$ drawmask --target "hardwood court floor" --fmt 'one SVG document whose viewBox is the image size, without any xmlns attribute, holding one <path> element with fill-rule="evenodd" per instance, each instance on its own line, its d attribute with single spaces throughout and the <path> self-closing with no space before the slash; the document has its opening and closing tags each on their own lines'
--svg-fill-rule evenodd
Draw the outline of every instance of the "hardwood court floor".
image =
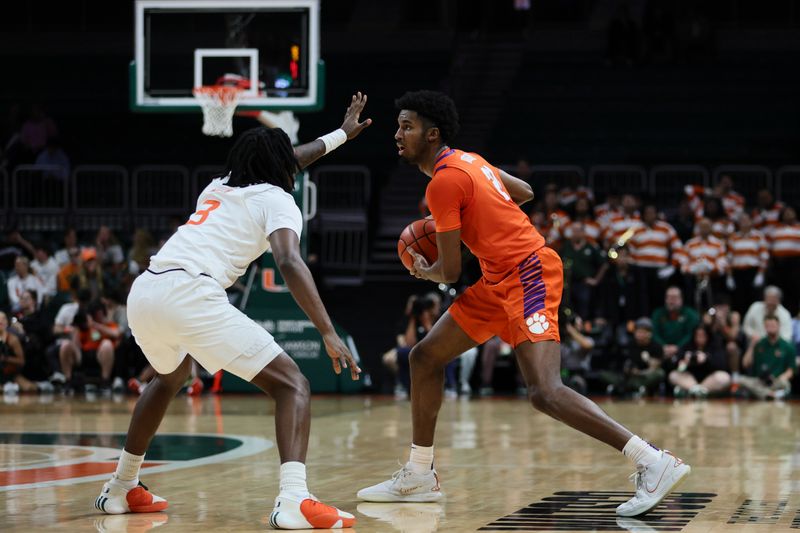
<svg viewBox="0 0 800 533">
<path fill-rule="evenodd" d="M 357 489 L 386 479 L 405 455 L 410 437 L 410 404 L 385 398 L 351 397 L 315 397 L 309 460 L 309 487 L 319 497 L 357 515 L 357 532 L 508 531 L 617 531 L 755 532 L 796 531 L 800 528 L 800 410 L 796 403 L 704 402 L 601 402 L 602 407 L 637 433 L 677 453 L 693 466 L 693 473 L 677 494 L 642 521 L 617 521 L 612 508 L 631 492 L 629 463 L 620 454 L 530 409 L 525 401 L 516 398 L 446 402 L 439 418 L 436 459 L 447 501 L 442 504 L 365 504 L 355 499 Z M 172 505 L 165 514 L 102 516 L 92 506 L 103 481 L 80 482 L 79 475 L 102 479 L 114 468 L 116 453 L 133 407 L 133 399 L 87 401 L 56 396 L 52 401 L 23 396 L 14 404 L 0 403 L 0 531 L 103 531 L 142 532 L 160 525 L 159 531 L 263 531 L 277 491 L 278 464 L 270 402 L 258 396 L 180 397 L 173 402 L 141 478 Z"/>
</svg>

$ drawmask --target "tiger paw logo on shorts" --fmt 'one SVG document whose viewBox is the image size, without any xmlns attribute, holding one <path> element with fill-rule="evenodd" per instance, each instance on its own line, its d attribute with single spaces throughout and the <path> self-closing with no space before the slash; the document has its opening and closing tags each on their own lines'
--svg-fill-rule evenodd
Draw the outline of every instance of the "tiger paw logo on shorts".
<svg viewBox="0 0 800 533">
<path fill-rule="evenodd" d="M 538 335 L 543 333 L 549 329 L 550 325 L 545 316 L 545 315 L 537 313 L 532 314 L 532 316 L 527 318 L 526 323 L 528 327 L 531 332 Z"/>
</svg>

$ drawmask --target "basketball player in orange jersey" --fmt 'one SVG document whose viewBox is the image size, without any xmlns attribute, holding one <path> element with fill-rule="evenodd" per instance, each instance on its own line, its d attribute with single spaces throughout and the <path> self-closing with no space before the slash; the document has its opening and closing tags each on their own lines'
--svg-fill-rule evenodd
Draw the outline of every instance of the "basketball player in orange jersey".
<svg viewBox="0 0 800 533">
<path fill-rule="evenodd" d="M 623 452 L 636 466 L 634 497 L 616 509 L 620 516 L 637 516 L 654 508 L 690 471 L 690 467 L 668 452 L 656 448 L 609 417 L 596 404 L 561 383 L 558 316 L 563 280 L 562 264 L 558 255 L 550 249 L 518 206 L 534 198 L 530 185 L 492 166 L 479 155 L 451 148 L 448 144 L 458 130 L 458 115 L 453 101 L 444 94 L 431 91 L 408 92 L 396 101 L 399 127 L 395 135 L 400 156 L 431 178 L 425 194 L 437 228 L 438 260 L 432 264 L 409 249 L 414 257 L 412 276 L 444 284 L 458 281 L 461 270 L 461 241 L 478 257 L 484 276 L 460 296 L 410 354 L 413 438 L 409 460 L 391 479 L 357 492 L 360 499 L 377 502 L 431 502 L 443 497 L 433 465 L 434 432 L 443 394 L 443 371 L 448 362 L 469 349 L 497 335 L 513 346 L 526 383 L 530 402 L 538 410 Z"/>
</svg>

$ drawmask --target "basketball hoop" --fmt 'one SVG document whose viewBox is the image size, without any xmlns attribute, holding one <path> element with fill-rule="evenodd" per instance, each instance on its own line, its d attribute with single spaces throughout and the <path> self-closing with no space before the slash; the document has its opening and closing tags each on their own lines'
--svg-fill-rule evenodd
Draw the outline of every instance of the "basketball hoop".
<svg viewBox="0 0 800 533">
<path fill-rule="evenodd" d="M 194 97 L 202 108 L 204 121 L 202 131 L 205 135 L 212 136 L 229 137 L 233 136 L 232 123 L 233 116 L 240 99 L 243 89 L 237 86 L 219 85 L 196 87 L 193 91 Z"/>
</svg>

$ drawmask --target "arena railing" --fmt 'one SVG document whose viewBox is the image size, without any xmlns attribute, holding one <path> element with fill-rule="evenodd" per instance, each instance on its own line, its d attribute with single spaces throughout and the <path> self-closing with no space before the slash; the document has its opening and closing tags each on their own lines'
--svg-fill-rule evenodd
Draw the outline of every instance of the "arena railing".
<svg viewBox="0 0 800 533">
<path fill-rule="evenodd" d="M 17 229 L 24 231 L 59 231 L 65 226 L 68 210 L 68 176 L 63 167 L 56 165 L 19 165 L 14 169 L 11 179 L 11 210 L 14 214 Z"/>
<path fill-rule="evenodd" d="M 685 196 L 685 185 L 692 185 L 709 186 L 710 178 L 709 171 L 702 165 L 661 165 L 650 168 L 649 177 L 649 194 L 656 199 L 660 207 L 665 207 L 667 211 L 676 210 L 679 203 Z"/>
<path fill-rule="evenodd" d="M 186 167 L 179 165 L 142 165 L 134 169 L 132 173 L 132 219 L 134 227 L 144 227 L 154 231 L 166 231 L 175 226 L 183 223 L 192 210 L 188 203 L 189 177 L 189 172 Z"/>
<path fill-rule="evenodd" d="M 778 169 L 776 176 L 776 198 L 785 203 L 796 207 L 800 205 L 800 165 L 788 165 Z"/>
<path fill-rule="evenodd" d="M 190 207 L 195 205 L 199 195 L 211 181 L 216 176 L 221 174 L 224 170 L 224 168 L 220 166 L 210 165 L 200 165 L 202 166 L 195 167 L 191 174 L 188 204 Z"/>
<path fill-rule="evenodd" d="M 604 197 L 612 190 L 616 190 L 619 192 L 631 192 L 637 194 L 641 194 L 648 191 L 648 186 L 647 173 L 643 167 L 634 165 L 595 165 L 590 168 L 589 174 L 588 185 L 594 192 L 598 202 L 603 201 Z"/>
<path fill-rule="evenodd" d="M 774 191 L 773 186 L 773 175 L 771 171 L 768 167 L 759 165 L 722 165 L 715 168 L 713 172 L 712 186 L 717 183 L 722 175 L 729 175 L 733 181 L 733 189 L 743 195 L 748 203 L 754 203 L 758 190 L 762 188 L 767 188 Z"/>
<path fill-rule="evenodd" d="M 586 174 L 582 167 L 574 165 L 532 165 L 530 183 L 547 183 L 552 182 L 557 184 L 561 187 L 575 187 L 581 185 L 586 185 Z"/>
<path fill-rule="evenodd" d="M 101 225 L 105 225 L 116 231 L 130 231 L 130 196 L 129 173 L 125 167 L 118 165 L 79 165 L 72 172 L 72 199 L 71 208 L 73 224 L 78 231 L 95 230 Z"/>
<path fill-rule="evenodd" d="M 330 286 L 341 285 L 360 285 L 365 279 L 368 254 L 368 211 L 370 199 L 371 176 L 368 168 L 364 166 L 341 166 L 328 165 L 318 167 L 313 171 L 312 178 L 318 189 L 317 214 L 313 224 L 321 236 L 320 261 L 325 283 Z"/>
</svg>

